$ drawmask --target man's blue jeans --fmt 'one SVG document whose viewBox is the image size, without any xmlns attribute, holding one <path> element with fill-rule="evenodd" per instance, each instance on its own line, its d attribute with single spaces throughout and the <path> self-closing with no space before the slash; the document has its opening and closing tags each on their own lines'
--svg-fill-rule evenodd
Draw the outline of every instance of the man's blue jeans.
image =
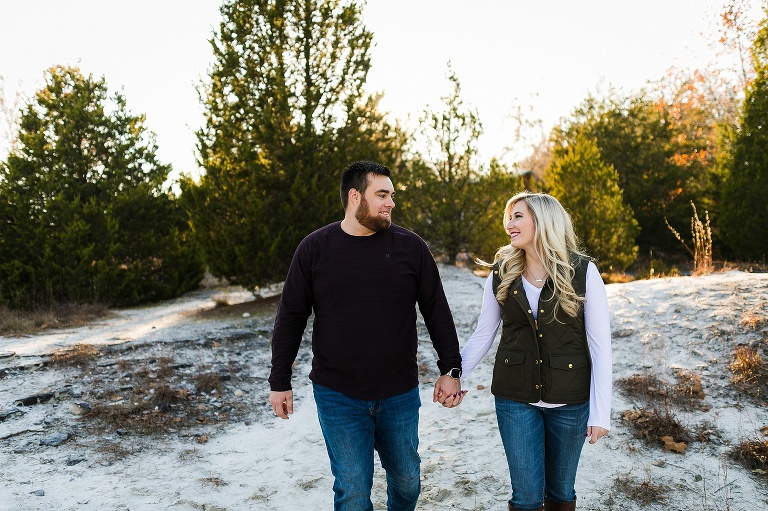
<svg viewBox="0 0 768 511">
<path fill-rule="evenodd" d="M 370 401 L 356 399 L 314 383 L 313 388 L 320 423 L 330 460 L 331 470 L 334 476 L 334 511 L 372 511 L 373 507 L 370 496 L 373 482 L 374 460 L 374 448 L 377 452 L 386 473 L 388 502 L 387 509 L 391 511 L 411 511 L 415 509 L 420 491 L 420 458 L 418 454 L 418 432 L 419 410 L 421 403 L 417 387 L 403 394 L 382 400 Z"/>
<path fill-rule="evenodd" d="M 509 467 L 512 490 L 512 497 L 509 502 L 515 508 L 524 510 L 539 509 L 543 504 L 545 497 L 554 502 L 572 502 L 576 499 L 575 482 L 579 458 L 584 443 L 589 413 L 589 402 L 552 408 L 544 408 L 496 397 L 496 410 L 499 429 Z"/>
</svg>

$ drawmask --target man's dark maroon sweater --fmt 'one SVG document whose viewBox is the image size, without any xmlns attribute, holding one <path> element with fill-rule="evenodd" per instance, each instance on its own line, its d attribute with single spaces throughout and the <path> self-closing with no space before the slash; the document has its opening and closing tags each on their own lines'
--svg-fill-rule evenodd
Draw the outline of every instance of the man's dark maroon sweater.
<svg viewBox="0 0 768 511">
<path fill-rule="evenodd" d="M 375 400 L 392 397 L 418 386 L 416 311 L 417 303 L 439 358 L 438 364 L 441 374 L 461 365 L 457 334 L 435 262 L 425 242 L 416 234 L 393 224 L 387 229 L 368 236 L 353 236 L 343 232 L 338 221 L 313 232 L 300 243 L 294 255 L 280 299 L 272 340 L 272 368 L 269 380 L 272 391 L 290 391 L 292 369 L 308 319 L 314 309 L 312 341 L 313 358 L 310 379 L 316 383 L 358 399 Z"/>
</svg>

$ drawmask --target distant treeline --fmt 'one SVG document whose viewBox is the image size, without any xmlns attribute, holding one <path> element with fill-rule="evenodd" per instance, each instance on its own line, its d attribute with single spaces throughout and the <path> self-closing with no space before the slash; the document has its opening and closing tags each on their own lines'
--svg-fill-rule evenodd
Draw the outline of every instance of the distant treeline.
<svg viewBox="0 0 768 511">
<path fill-rule="evenodd" d="M 724 33 L 736 34 L 727 41 L 750 41 L 739 73 L 680 69 L 637 92 L 590 95 L 552 130 L 533 143 L 528 157 L 510 168 L 497 160 L 479 161 L 477 143 L 483 128 L 476 111 L 462 101 L 460 79 L 449 66 L 447 76 L 452 88 L 438 109 L 423 111 L 417 129 L 407 129 L 378 110 L 379 96 L 364 93 L 373 35 L 363 24 L 361 4 L 351 0 L 290 1 L 224 0 L 221 10 L 223 20 L 211 40 L 215 63 L 199 88 L 206 120 L 196 134 L 201 177 L 184 176 L 169 186 L 170 167 L 158 161 L 156 141 L 141 115 L 131 115 L 121 94 L 109 95 L 106 80 L 83 75 L 77 68 L 58 66 L 46 71 L 46 85 L 23 105 L 12 152 L 0 166 L 0 305 L 23 308 L 90 302 L 129 305 L 176 296 L 197 286 L 205 270 L 250 289 L 283 279 L 298 241 L 311 231 L 342 217 L 338 187 L 340 171 L 351 161 L 368 158 L 390 166 L 396 188 L 396 222 L 421 234 L 436 255 L 450 261 L 468 257 L 491 260 L 497 248 L 509 242 L 501 224 L 504 203 L 523 188 L 555 194 L 569 211 L 584 245 L 605 271 L 624 271 L 637 263 L 639 253 L 681 262 L 689 256 L 667 224 L 685 235 L 690 229 L 693 205 L 710 216 L 715 257 L 763 262 L 768 248 L 768 3 L 763 20 L 753 29 L 724 15 Z"/>
</svg>

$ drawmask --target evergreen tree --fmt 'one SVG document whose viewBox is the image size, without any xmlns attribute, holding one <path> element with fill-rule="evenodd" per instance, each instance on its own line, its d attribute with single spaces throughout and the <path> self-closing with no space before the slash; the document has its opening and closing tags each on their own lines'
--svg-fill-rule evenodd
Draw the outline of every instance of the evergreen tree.
<svg viewBox="0 0 768 511">
<path fill-rule="evenodd" d="M 408 162 L 397 182 L 399 216 L 403 225 L 416 231 L 426 239 L 434 251 L 453 263 L 461 253 L 490 259 L 497 248 L 504 244 L 504 232 L 498 225 L 505 203 L 522 185 L 522 180 L 516 178 L 497 162 L 493 162 L 489 172 L 484 172 L 477 162 L 477 141 L 482 132 L 482 126 L 476 112 L 465 106 L 461 97 L 461 86 L 457 76 L 450 70 L 448 78 L 452 87 L 451 92 L 442 98 L 443 108 L 438 111 L 426 111 L 420 121 L 420 136 L 415 143 L 420 148 Z"/>
<path fill-rule="evenodd" d="M 600 268 L 622 271 L 635 261 L 638 249 L 634 242 L 637 232 L 637 223 L 633 217 L 631 208 L 623 203 L 623 194 L 619 184 L 619 176 L 615 169 L 602 161 L 599 150 L 595 141 L 579 137 L 573 145 L 556 147 L 546 174 L 552 195 L 558 198 L 571 215 L 575 229 L 590 255 L 596 258 Z"/>
<path fill-rule="evenodd" d="M 175 296 L 194 287 L 202 276 L 202 267 L 195 251 L 186 240 L 188 228 L 185 216 L 172 197 L 162 189 L 171 167 L 157 162 L 154 136 L 146 131 L 143 116 L 131 116 L 121 95 L 108 98 L 106 82 L 83 76 L 76 68 L 54 67 L 46 73 L 46 86 L 36 94 L 21 116 L 19 146 L 0 169 L 0 301 L 20 308 L 63 302 L 96 302 L 124 305 Z"/>
<path fill-rule="evenodd" d="M 361 8 L 352 0 L 226 0 L 221 8 L 223 21 L 211 41 L 215 59 L 210 78 L 202 91 L 207 123 L 198 133 L 199 161 L 205 172 L 198 182 L 188 177 L 182 183 L 182 199 L 191 217 L 193 229 L 212 273 L 251 288 L 283 279 L 297 244 L 308 232 L 340 218 L 339 180 L 342 169 L 354 159 L 372 159 L 393 167 L 399 154 L 400 130 L 389 125 L 377 108 L 378 98 L 365 96 L 363 88 L 370 65 L 371 33 L 363 26 Z"/>
<path fill-rule="evenodd" d="M 740 130 L 735 134 L 730 173 L 723 188 L 722 217 L 719 223 L 721 235 L 737 257 L 764 261 L 768 251 L 768 225 L 765 220 L 768 215 L 768 135 L 768 6 L 765 10 L 766 17 L 762 21 L 752 49 L 752 55 L 756 76 L 753 82 L 747 87 Z"/>
</svg>

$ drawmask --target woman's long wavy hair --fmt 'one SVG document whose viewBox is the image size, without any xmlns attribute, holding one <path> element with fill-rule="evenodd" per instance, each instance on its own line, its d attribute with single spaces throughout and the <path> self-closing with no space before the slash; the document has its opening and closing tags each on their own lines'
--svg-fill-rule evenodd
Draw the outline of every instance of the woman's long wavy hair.
<svg viewBox="0 0 768 511">
<path fill-rule="evenodd" d="M 584 255 L 580 249 L 578 240 L 575 234 L 570 216 L 557 199 L 547 194 L 539 193 L 523 192 L 515 195 L 507 203 L 504 211 L 503 224 L 505 230 L 515 204 L 521 201 L 525 203 L 533 219 L 535 227 L 533 243 L 535 251 L 550 276 L 554 292 L 553 297 L 557 299 L 554 310 L 555 317 L 559 308 L 572 317 L 576 317 L 584 298 L 577 295 L 572 285 L 572 280 L 575 272 L 570 262 L 571 254 Z M 501 281 L 496 294 L 497 301 L 501 304 L 507 299 L 511 283 L 526 270 L 525 251 L 506 245 L 498 250 L 494 258 L 494 263 L 499 263 L 499 274 Z"/>
</svg>

